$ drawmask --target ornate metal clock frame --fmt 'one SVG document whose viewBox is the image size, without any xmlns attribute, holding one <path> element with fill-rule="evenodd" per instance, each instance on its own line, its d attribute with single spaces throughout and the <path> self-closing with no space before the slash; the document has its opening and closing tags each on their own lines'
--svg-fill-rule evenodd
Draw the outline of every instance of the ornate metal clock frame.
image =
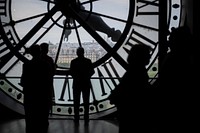
<svg viewBox="0 0 200 133">
<path fill-rule="evenodd" d="M 0 89 L 0 102 L 18 113 L 23 114 L 23 96 L 22 87 L 19 85 L 21 73 L 21 69 L 23 62 L 32 58 L 25 52 L 27 48 L 36 43 L 40 43 L 46 41 L 50 44 L 50 50 L 49 54 L 53 57 L 57 67 L 56 74 L 54 78 L 55 99 L 53 108 L 52 117 L 60 117 L 69 118 L 73 117 L 73 100 L 71 86 L 73 79 L 67 73 L 69 66 L 70 60 L 75 57 L 74 49 L 80 46 L 85 47 L 87 56 L 94 62 L 95 73 L 91 80 L 93 86 L 91 90 L 90 109 L 90 118 L 98 118 L 112 113 L 116 111 L 115 106 L 110 104 L 107 98 L 110 93 L 120 81 L 120 79 L 126 71 L 127 65 L 126 59 L 130 50 L 132 45 L 141 44 L 152 46 L 152 57 L 148 67 L 148 72 L 152 83 L 157 77 L 158 68 L 159 36 L 159 19 L 160 15 L 159 4 L 160 0 L 0 0 Z M 169 0 L 167 4 L 167 29 L 180 26 L 182 21 L 183 9 L 182 0 Z M 84 106 L 80 106 L 80 111 L 83 115 Z"/>
</svg>

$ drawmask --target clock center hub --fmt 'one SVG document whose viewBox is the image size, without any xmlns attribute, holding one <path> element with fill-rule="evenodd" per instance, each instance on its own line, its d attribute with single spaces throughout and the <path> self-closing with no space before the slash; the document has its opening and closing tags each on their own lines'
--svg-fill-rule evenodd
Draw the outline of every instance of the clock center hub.
<svg viewBox="0 0 200 133">
<path fill-rule="evenodd" d="M 77 12 L 79 12 L 79 11 L 81 7 L 79 3 L 78 4 L 77 0 L 55 0 L 56 4 L 59 9 L 66 17 L 71 17 L 69 18 L 73 17 L 72 14 L 73 14 L 72 11 L 73 10 Z"/>
</svg>

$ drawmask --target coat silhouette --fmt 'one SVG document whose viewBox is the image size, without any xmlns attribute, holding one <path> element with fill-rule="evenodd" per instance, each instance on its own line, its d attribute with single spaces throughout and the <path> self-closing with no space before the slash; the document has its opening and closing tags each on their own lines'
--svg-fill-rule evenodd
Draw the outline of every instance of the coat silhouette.
<svg viewBox="0 0 200 133">
<path fill-rule="evenodd" d="M 190 132 L 191 130 L 190 124 L 192 120 L 191 116 L 194 112 L 194 106 L 193 94 L 194 90 L 193 82 L 194 78 L 193 73 L 196 73 L 193 71 L 192 54 L 192 47 L 193 43 L 191 34 L 187 26 L 182 27 L 174 28 L 170 34 L 169 39 L 169 51 L 166 56 L 160 69 L 159 82 L 160 98 L 162 111 L 161 120 L 162 126 L 161 132 L 165 133 L 169 132 L 173 133 L 178 132 Z"/>
<path fill-rule="evenodd" d="M 150 58 L 150 47 L 149 47 L 145 45 L 134 45 L 131 49 L 131 50 L 127 59 L 129 65 L 127 71 L 122 78 L 118 86 L 114 90 L 118 100 L 116 102 L 118 103 L 115 103 L 117 107 L 118 111 L 119 125 L 119 133 L 123 133 L 127 131 L 132 132 L 151 132 L 152 115 L 151 108 L 152 110 L 151 103 L 151 93 L 150 86 L 149 81 L 148 83 L 149 77 L 147 71 L 146 66 L 149 62 Z"/>
<path fill-rule="evenodd" d="M 51 70 L 48 63 L 43 60 L 40 55 L 40 46 L 38 45 L 35 45 L 31 46 L 30 51 L 29 51 L 32 56 L 32 59 L 24 63 L 22 72 L 21 81 L 21 85 L 23 86 L 24 100 L 25 119 L 26 123 L 26 133 L 36 133 L 34 132 L 43 133 L 47 133 L 49 122 L 48 124 L 48 119 L 49 113 L 51 106 L 51 93 L 52 91 L 50 87 L 52 83 L 52 74 L 50 70 Z"/>
<path fill-rule="evenodd" d="M 80 46 L 77 50 L 77 55 L 78 57 L 71 61 L 70 69 L 70 73 L 73 79 L 73 91 L 74 101 L 74 105 L 75 121 L 78 122 L 79 118 L 79 114 L 80 98 L 81 92 L 83 97 L 84 112 L 84 116 L 85 122 L 88 122 L 89 120 L 89 103 L 90 95 L 91 83 L 90 79 L 91 77 L 94 73 L 94 71 L 91 60 L 85 57 L 84 56 L 84 49 L 81 47 Z"/>
</svg>

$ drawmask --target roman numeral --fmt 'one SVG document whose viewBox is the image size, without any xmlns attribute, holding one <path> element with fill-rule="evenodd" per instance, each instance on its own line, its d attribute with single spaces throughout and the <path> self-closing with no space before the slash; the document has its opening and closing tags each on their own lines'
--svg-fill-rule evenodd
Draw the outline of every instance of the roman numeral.
<svg viewBox="0 0 200 133">
<path fill-rule="evenodd" d="M 6 0 L 0 0 L 0 15 L 2 15 L 6 16 L 6 6 L 7 8 L 6 4 Z"/>
<path fill-rule="evenodd" d="M 66 77 L 63 84 L 62 90 L 60 96 L 61 97 L 57 100 L 61 101 L 65 101 L 64 97 L 66 92 L 66 87 L 68 90 L 68 94 L 67 92 L 68 96 L 68 101 L 74 101 L 71 99 L 71 95 L 70 90 L 72 90 L 70 87 L 69 81 L 69 77 L 67 75 Z"/>
<path fill-rule="evenodd" d="M 158 10 L 151 10 L 154 8 L 150 8 L 152 7 L 150 6 L 159 7 L 159 3 L 157 2 L 160 0 L 137 0 L 138 6 L 136 6 L 136 16 L 141 15 L 159 15 L 159 14 Z"/>
<path fill-rule="evenodd" d="M 122 47 L 123 49 L 126 53 L 126 56 L 127 58 L 130 52 L 130 50 L 133 44 L 129 43 L 126 44 Z M 129 45 L 131 47 L 127 48 L 129 47 L 125 47 Z"/>
<path fill-rule="evenodd" d="M 111 91 L 113 87 L 116 87 L 119 82 L 120 78 L 120 77 L 117 71 L 112 62 L 112 59 L 109 60 L 109 61 L 103 64 L 101 68 L 97 68 L 97 71 L 99 78 L 100 76 L 99 80 L 101 91 L 102 96 L 107 95 L 105 85 L 106 85 Z"/>
<path fill-rule="evenodd" d="M 152 46 L 150 47 L 155 48 L 158 44 L 158 42 L 155 42 L 149 38 L 143 35 L 138 32 L 136 32 L 133 28 L 131 35 L 128 40 L 126 44 L 121 47 L 121 51 L 123 51 L 124 55 L 123 53 L 124 57 L 125 57 L 127 58 L 130 51 L 133 45 L 138 45 L 142 44 Z"/>
<path fill-rule="evenodd" d="M 112 62 L 112 59 L 110 59 L 110 60 L 102 65 L 102 66 L 105 70 L 107 74 L 111 79 L 110 79 L 115 87 L 116 85 L 117 87 L 117 83 L 115 79 L 113 78 L 120 78 L 120 77 Z M 118 79 L 117 79 L 118 81 L 120 80 Z"/>
<path fill-rule="evenodd" d="M 159 29 L 151 26 L 139 23 L 133 22 L 133 24 L 132 25 L 142 28 L 149 30 L 151 30 L 157 32 L 159 31 Z"/>
<path fill-rule="evenodd" d="M 15 65 L 17 62 L 18 64 L 19 59 L 17 59 L 13 53 L 14 52 L 10 52 L 10 48 L 9 50 L 7 45 L 8 45 L 10 44 L 5 44 L 5 43 L 2 38 L 2 36 L 0 36 L 0 58 L 1 56 L 0 61 L 0 66 L 1 74 L 3 71 L 4 75 L 10 71 Z M 9 40 L 12 44 L 13 46 L 16 45 L 16 44 L 10 31 L 6 33 Z"/>
<path fill-rule="evenodd" d="M 134 44 L 133 42 L 135 42 L 135 44 L 140 44 L 150 45 L 154 47 L 155 46 L 157 45 L 157 42 L 155 42 L 149 38 L 145 36 L 134 30 L 133 29 L 132 34 L 129 39 L 128 43 L 130 44 L 128 45 Z"/>
</svg>

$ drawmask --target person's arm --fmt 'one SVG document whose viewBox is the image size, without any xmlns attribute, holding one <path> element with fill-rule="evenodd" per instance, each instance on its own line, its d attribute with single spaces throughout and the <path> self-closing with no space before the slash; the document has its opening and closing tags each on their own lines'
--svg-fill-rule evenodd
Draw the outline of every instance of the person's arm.
<svg viewBox="0 0 200 133">
<path fill-rule="evenodd" d="M 23 87 L 24 87 L 25 82 L 24 84 L 25 80 L 26 76 L 25 77 L 26 73 L 25 75 L 26 72 L 25 67 L 26 69 L 25 64 L 23 64 L 22 69 L 22 73 L 19 85 Z"/>
<path fill-rule="evenodd" d="M 74 67 L 73 63 L 74 65 L 73 61 L 73 59 L 70 64 L 70 70 L 69 68 L 68 74 L 72 76 L 73 78 L 74 76 L 74 69 L 73 71 Z"/>
<path fill-rule="evenodd" d="M 95 72 L 91 61 L 90 59 L 90 71 L 91 69 L 90 73 L 91 77 Z"/>
</svg>

